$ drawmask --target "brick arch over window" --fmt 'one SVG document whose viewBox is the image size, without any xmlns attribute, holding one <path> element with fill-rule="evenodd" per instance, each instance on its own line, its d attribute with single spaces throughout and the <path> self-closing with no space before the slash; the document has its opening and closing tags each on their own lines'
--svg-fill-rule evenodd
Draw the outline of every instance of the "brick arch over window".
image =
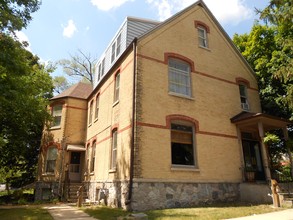
<svg viewBox="0 0 293 220">
<path fill-rule="evenodd" d="M 46 143 L 48 144 L 43 145 L 43 151 L 48 151 L 46 150 L 50 147 L 55 147 L 59 150 L 61 150 L 61 144 L 56 142 L 51 141 L 51 142 Z"/>
<path fill-rule="evenodd" d="M 176 53 L 166 52 L 164 55 L 164 62 L 167 66 L 168 65 L 168 61 L 171 57 L 172 58 L 178 59 L 184 61 L 190 65 L 191 71 L 191 72 L 195 72 L 195 67 L 194 62 L 190 59 L 182 55 Z"/>
<path fill-rule="evenodd" d="M 194 24 L 196 28 L 201 27 L 205 28 L 207 33 L 210 33 L 210 29 L 208 25 L 201 21 L 196 20 L 195 19 Z"/>
<path fill-rule="evenodd" d="M 173 114 L 171 115 L 167 115 L 166 118 L 166 126 L 169 130 L 171 127 L 171 122 L 175 120 L 186 121 L 191 123 L 194 124 L 195 130 L 195 132 L 198 132 L 199 130 L 199 122 L 195 119 L 192 118 L 188 116 L 177 114 Z"/>
<path fill-rule="evenodd" d="M 58 105 L 64 105 L 65 103 L 65 101 L 63 101 L 57 100 L 59 101 L 55 101 L 51 103 L 50 102 L 50 107 L 52 107 Z"/>
<path fill-rule="evenodd" d="M 243 84 L 247 86 L 247 88 L 250 88 L 250 82 L 247 80 L 241 77 L 237 77 L 236 80 L 235 78 L 236 84 L 240 85 L 238 84 Z"/>
</svg>

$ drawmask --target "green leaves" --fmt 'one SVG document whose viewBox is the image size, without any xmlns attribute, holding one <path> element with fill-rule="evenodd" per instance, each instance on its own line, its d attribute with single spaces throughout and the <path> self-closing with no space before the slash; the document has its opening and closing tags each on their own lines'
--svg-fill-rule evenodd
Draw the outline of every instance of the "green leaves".
<svg viewBox="0 0 293 220">
<path fill-rule="evenodd" d="M 7 35 L 1 34 L 0 37 L 0 115 L 0 149 L 1 153 L 0 160 L 0 167 L 10 170 L 13 173 L 21 173 L 34 179 L 34 170 L 37 162 L 38 152 L 42 132 L 45 120 L 50 117 L 46 109 L 48 102 L 48 98 L 52 97 L 53 83 L 48 71 L 38 62 L 39 58 L 35 56 L 23 48 L 22 44 Z M 29 173 L 29 175 L 24 174 Z"/>
<path fill-rule="evenodd" d="M 21 29 L 26 27 L 29 21 L 32 19 L 31 14 L 32 13 L 38 10 L 40 5 L 40 1 L 36 0 L 0 0 L 0 32 L 6 32 L 6 33 L 15 31 L 16 30 L 21 30 Z"/>
</svg>

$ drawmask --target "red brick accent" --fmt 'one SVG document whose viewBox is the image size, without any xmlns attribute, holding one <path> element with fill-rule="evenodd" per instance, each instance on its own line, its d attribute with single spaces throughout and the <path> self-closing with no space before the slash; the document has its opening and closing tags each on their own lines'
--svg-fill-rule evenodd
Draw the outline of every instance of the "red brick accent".
<svg viewBox="0 0 293 220">
<path fill-rule="evenodd" d="M 190 65 L 191 69 L 191 72 L 195 72 L 195 67 L 194 62 L 190 59 L 182 55 L 175 53 L 169 52 L 165 52 L 164 55 L 164 62 L 167 66 L 168 64 L 168 60 L 169 58 L 173 58 L 181 60 L 186 62 Z"/>
<path fill-rule="evenodd" d="M 201 27 L 202 27 L 207 30 L 205 31 L 208 33 L 210 33 L 210 29 L 208 25 L 201 21 L 196 20 L 195 19 L 194 24 L 196 28 Z"/>
<path fill-rule="evenodd" d="M 46 150 L 50 147 L 54 147 L 53 146 L 57 147 L 58 150 L 61 150 L 62 149 L 61 144 L 61 143 L 51 141 L 51 142 L 46 143 L 48 144 L 43 145 L 43 151 L 48 151 Z"/>
<path fill-rule="evenodd" d="M 237 77 L 236 80 L 235 78 L 236 84 L 240 85 L 238 84 L 244 84 L 248 87 L 246 88 L 250 88 L 250 82 L 247 80 L 241 77 Z"/>
<path fill-rule="evenodd" d="M 166 126 L 169 130 L 171 127 L 171 122 L 175 120 L 188 121 L 192 123 L 195 127 L 195 132 L 198 132 L 199 130 L 199 122 L 195 119 L 192 118 L 188 116 L 176 114 L 171 114 L 173 115 L 167 115 L 166 118 Z"/>
</svg>

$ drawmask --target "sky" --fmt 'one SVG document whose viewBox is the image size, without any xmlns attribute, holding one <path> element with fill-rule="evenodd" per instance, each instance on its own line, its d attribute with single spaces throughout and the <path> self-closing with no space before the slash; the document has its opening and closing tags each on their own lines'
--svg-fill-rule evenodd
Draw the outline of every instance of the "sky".
<svg viewBox="0 0 293 220">
<path fill-rule="evenodd" d="M 39 10 L 32 14 L 33 19 L 28 26 L 17 34 L 21 41 L 25 40 L 30 44 L 27 49 L 40 58 L 42 62 L 55 62 L 61 59 L 70 59 L 70 55 L 77 55 L 79 50 L 94 57 L 99 58 L 110 42 L 127 16 L 163 21 L 178 12 L 195 2 L 195 0 L 43 0 Z M 255 12 L 255 8 L 262 9 L 269 4 L 269 0 L 203 0 L 228 34 L 232 38 L 235 33 L 241 34 L 249 32 L 254 22 L 258 17 Z M 63 75 L 62 71 L 59 67 L 52 75 Z"/>
</svg>

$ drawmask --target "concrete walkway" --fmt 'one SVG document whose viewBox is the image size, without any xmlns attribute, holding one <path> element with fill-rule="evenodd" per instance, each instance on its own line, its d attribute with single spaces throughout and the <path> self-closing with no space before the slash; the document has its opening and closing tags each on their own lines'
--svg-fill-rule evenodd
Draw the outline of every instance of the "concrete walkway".
<svg viewBox="0 0 293 220">
<path fill-rule="evenodd" d="M 230 220 L 293 220 L 293 209 L 286 209 L 288 210 L 279 211 L 263 214 L 254 215 L 250 216 L 237 218 L 229 219 Z"/>
<path fill-rule="evenodd" d="M 47 206 L 43 208 L 47 209 L 50 214 L 54 219 L 55 220 L 96 220 L 95 218 L 89 216 L 89 215 L 82 211 L 78 209 L 75 205 L 61 204 L 57 204 L 53 206 Z"/>
</svg>

